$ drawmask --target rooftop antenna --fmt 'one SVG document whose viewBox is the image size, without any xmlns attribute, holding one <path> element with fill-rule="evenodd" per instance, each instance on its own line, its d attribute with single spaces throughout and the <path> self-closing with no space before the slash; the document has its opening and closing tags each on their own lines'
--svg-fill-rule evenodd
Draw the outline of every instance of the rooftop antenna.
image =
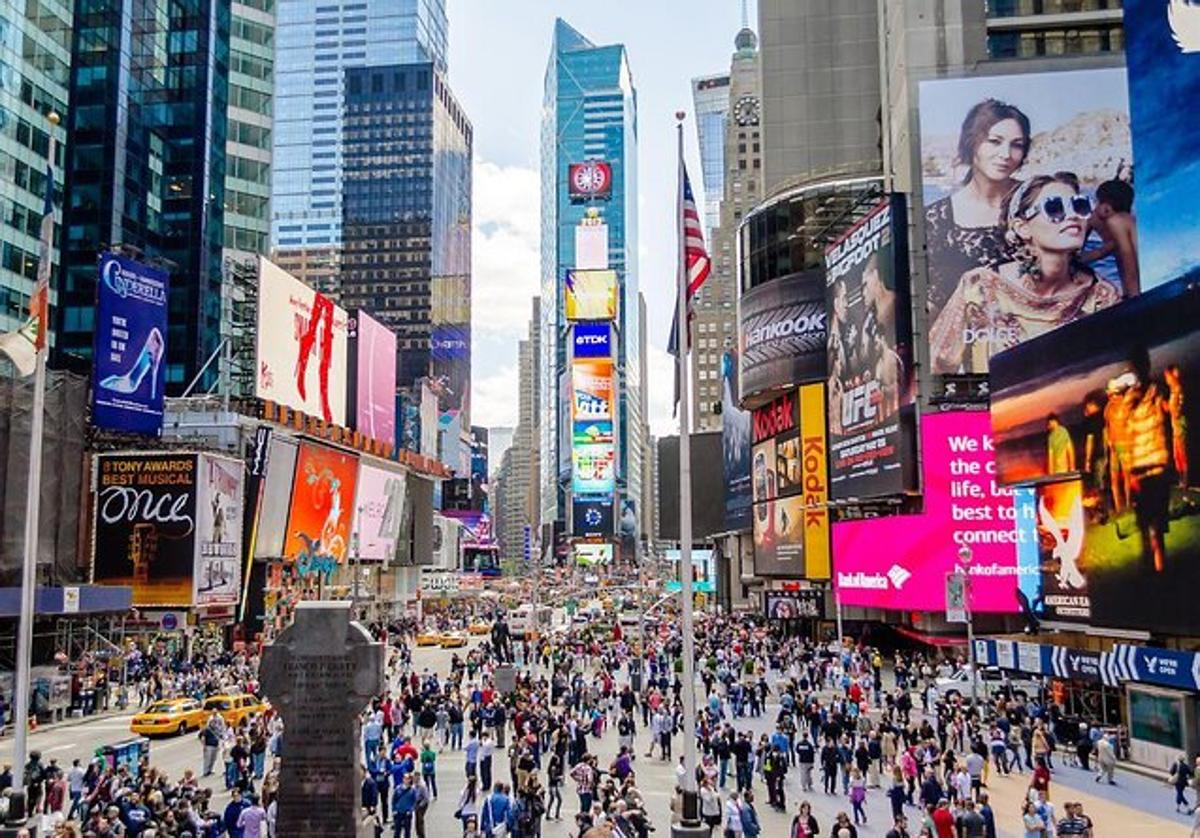
<svg viewBox="0 0 1200 838">
<path fill-rule="evenodd" d="M 748 21 L 748 4 L 747 0 L 741 0 L 741 8 L 742 28 L 744 29 L 749 28 Z"/>
</svg>

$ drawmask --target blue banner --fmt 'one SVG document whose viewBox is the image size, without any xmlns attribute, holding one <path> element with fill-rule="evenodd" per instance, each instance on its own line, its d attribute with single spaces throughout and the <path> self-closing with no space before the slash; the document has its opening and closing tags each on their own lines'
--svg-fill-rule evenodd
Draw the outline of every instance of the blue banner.
<svg viewBox="0 0 1200 838">
<path fill-rule="evenodd" d="M 1118 679 L 1190 690 L 1200 689 L 1200 658 L 1194 652 L 1184 652 L 1159 648 L 1116 644 L 1112 653 L 1112 671 Z"/>
<path fill-rule="evenodd" d="M 1137 222 L 1142 290 L 1152 288 L 1200 267 L 1200 204 L 1195 197 L 1200 185 L 1200 165 L 1197 161 L 1194 105 L 1200 98 L 1200 9 L 1196 4 L 1179 0 L 1138 0 L 1124 3 L 1124 27 L 1134 159 L 1135 213 Z"/>
<path fill-rule="evenodd" d="M 572 338 L 575 358 L 608 358 L 612 356 L 611 337 L 611 331 L 608 323 L 581 322 L 574 325 Z"/>
<path fill-rule="evenodd" d="M 168 284 L 168 272 L 111 253 L 100 256 L 95 329 L 92 421 L 96 427 L 116 431 L 156 435 L 161 432 L 164 396 Z"/>
</svg>

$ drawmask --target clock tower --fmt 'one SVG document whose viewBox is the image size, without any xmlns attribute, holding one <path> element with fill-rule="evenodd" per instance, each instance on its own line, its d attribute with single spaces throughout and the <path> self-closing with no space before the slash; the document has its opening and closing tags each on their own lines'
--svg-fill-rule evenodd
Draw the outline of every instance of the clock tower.
<svg viewBox="0 0 1200 838">
<path fill-rule="evenodd" d="M 721 430 L 722 416 L 716 406 L 721 403 L 723 355 L 737 346 L 736 234 L 743 214 L 758 204 L 763 198 L 761 106 L 758 39 L 753 30 L 745 26 L 737 33 L 729 73 L 727 120 L 725 124 L 723 154 L 723 187 L 717 224 L 711 231 L 710 250 L 714 271 L 698 295 L 693 324 L 693 407 L 694 427 L 699 431 Z"/>
</svg>

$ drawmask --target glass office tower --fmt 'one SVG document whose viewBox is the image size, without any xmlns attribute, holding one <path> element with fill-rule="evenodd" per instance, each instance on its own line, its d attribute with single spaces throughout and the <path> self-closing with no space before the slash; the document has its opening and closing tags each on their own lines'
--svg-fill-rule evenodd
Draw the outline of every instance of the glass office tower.
<svg viewBox="0 0 1200 838">
<path fill-rule="evenodd" d="M 694 114 L 700 153 L 706 240 L 711 242 L 713 229 L 720 223 L 720 205 L 724 190 L 724 149 L 725 133 L 729 118 L 730 80 L 729 73 L 696 78 L 692 80 Z"/>
<path fill-rule="evenodd" d="M 571 468 L 569 396 L 563 286 L 567 269 L 576 267 L 575 232 L 590 211 L 597 211 L 608 232 L 608 266 L 617 272 L 619 290 L 616 350 L 616 484 L 618 505 L 627 500 L 638 501 L 641 492 L 643 416 L 640 357 L 637 258 L 637 97 L 624 45 L 597 46 L 560 18 L 555 24 L 552 47 L 545 76 L 541 138 L 541 189 L 542 343 L 539 367 L 545 419 L 540 429 L 542 484 L 542 525 L 567 519 Z M 568 192 L 569 166 L 589 160 L 602 160 L 612 167 L 611 195 L 606 200 L 588 203 L 574 202 Z"/>
<path fill-rule="evenodd" d="M 445 0 L 278 0 L 276 9 L 275 112 L 271 206 L 271 245 L 275 261 L 298 277 L 323 290 L 336 293 L 342 233 L 344 75 L 349 68 L 431 62 L 444 72 L 447 54 L 447 22 Z"/>
<path fill-rule="evenodd" d="M 472 127 L 437 64 L 425 63 L 347 69 L 342 142 L 343 167 L 342 264 L 339 272 L 342 303 L 348 308 L 365 308 L 396 333 L 398 344 L 398 386 L 408 387 L 429 376 L 437 393 L 443 462 L 469 474 L 469 446 L 464 445 L 470 434 L 471 196 Z"/>
<path fill-rule="evenodd" d="M 168 394 L 179 394 L 220 342 L 227 107 L 230 49 L 230 3 L 226 0 L 76 0 L 74 18 L 62 237 L 63 271 L 58 296 L 58 349 L 91 358 L 98 252 L 119 244 L 170 269 L 166 378 Z M 214 364 L 198 384 L 206 392 L 218 373 Z"/>
<path fill-rule="evenodd" d="M 10 331 L 22 325 L 28 316 L 28 304 L 36 281 L 50 126 L 46 116 L 51 110 L 65 116 L 68 98 L 70 56 L 71 6 L 30 4 L 16 0 L 0 0 L 0 113 L 5 116 L 4 130 L 0 131 L 0 165 L 4 182 L 4 209 L 0 226 L 0 331 Z M 61 185 L 65 125 L 56 129 L 59 145 L 54 178 Z M 52 291 L 58 287 L 60 272 L 52 278 Z M 60 262 L 56 249 L 53 262 Z"/>
</svg>

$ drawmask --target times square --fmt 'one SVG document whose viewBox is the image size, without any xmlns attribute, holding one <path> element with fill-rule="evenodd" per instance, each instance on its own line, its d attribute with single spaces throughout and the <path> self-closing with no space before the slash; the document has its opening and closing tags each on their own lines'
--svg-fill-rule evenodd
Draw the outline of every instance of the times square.
<svg viewBox="0 0 1200 838">
<path fill-rule="evenodd" d="M 1193 391 L 1200 386 L 1200 181 L 1189 102 L 1200 98 L 1200 6 L 1192 0 L 754 0 L 574 7 L 540 0 L 208 0 L 48 4 L 10 0 L 0 20 L 0 152 L 7 189 L 0 238 L 0 680 L 0 836 L 227 838 L 343 837 L 680 838 L 1023 838 L 1200 835 L 1200 627 L 1194 606 L 1200 539 Z"/>
</svg>

